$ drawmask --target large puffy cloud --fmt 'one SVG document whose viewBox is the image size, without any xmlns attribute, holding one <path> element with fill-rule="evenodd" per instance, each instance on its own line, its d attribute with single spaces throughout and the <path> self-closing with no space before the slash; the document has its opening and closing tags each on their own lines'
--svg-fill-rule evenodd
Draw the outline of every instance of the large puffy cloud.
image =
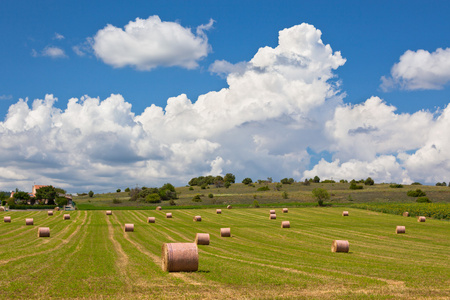
<svg viewBox="0 0 450 300">
<path fill-rule="evenodd" d="M 130 104 L 120 95 L 113 95 L 103 100 L 86 96 L 69 100 L 66 109 L 55 108 L 56 98 L 51 95 L 32 101 L 22 100 L 11 106 L 4 121 L 0 123 L 0 161 L 4 172 L 0 179 L 2 187 L 12 189 L 17 187 L 27 190 L 32 183 L 51 184 L 75 191 L 97 190 L 102 191 L 139 184 L 156 186 L 168 182 L 181 186 L 194 176 L 232 172 L 240 180 L 248 176 L 255 179 L 293 177 L 297 179 L 316 176 L 348 179 L 372 176 L 376 181 L 399 182 L 444 180 L 450 168 L 448 131 L 450 119 L 450 108 L 434 113 L 420 111 L 413 114 L 397 114 L 394 108 L 375 96 L 358 105 L 344 105 L 334 70 L 346 63 L 341 54 L 322 42 L 320 31 L 307 23 L 280 31 L 278 47 L 261 47 L 251 60 L 234 65 L 223 61 L 215 63 L 210 70 L 227 75 L 228 88 L 207 93 L 192 101 L 184 94 L 168 99 L 166 107 L 150 106 L 140 115 L 135 115 Z M 332 162 L 323 160 L 311 167 L 310 150 L 317 153 L 324 152 L 332 153 Z"/>
<path fill-rule="evenodd" d="M 150 70 L 158 66 L 179 66 L 190 69 L 197 67 L 199 60 L 207 56 L 210 49 L 207 38 L 203 31 L 212 28 L 213 20 L 206 24 L 198 27 L 196 34 L 193 34 L 190 28 L 184 28 L 180 24 L 172 22 L 162 22 L 158 16 L 152 16 L 147 19 L 142 19 L 138 18 L 134 21 L 130 21 L 124 28 L 118 28 L 112 25 L 108 25 L 97 32 L 92 41 L 92 46 L 95 54 L 107 64 L 117 67 L 132 66 L 139 70 Z M 78 53 L 82 53 L 79 48 L 73 49 Z"/>
<path fill-rule="evenodd" d="M 413 114 L 397 114 L 394 107 L 387 104 L 377 97 L 372 97 L 361 104 L 355 105 L 345 105 L 337 107 L 333 118 L 326 123 L 325 128 L 326 135 L 330 144 L 319 150 L 331 152 L 333 157 L 331 162 L 322 160 L 310 170 L 303 172 L 303 178 L 309 178 L 317 175 L 322 178 L 347 179 L 347 180 L 371 177 L 378 182 L 393 182 L 410 183 L 414 181 L 420 181 L 426 183 L 432 183 L 450 180 L 449 172 L 450 168 L 450 140 L 448 132 L 450 125 L 450 105 L 443 110 L 433 113 L 426 111 L 419 111 Z"/>
<path fill-rule="evenodd" d="M 377 155 L 401 151 L 406 151 L 419 148 L 423 143 L 423 137 L 428 135 L 430 128 L 433 123 L 433 114 L 425 111 L 420 111 L 413 114 L 395 114 L 396 108 L 383 102 L 379 97 L 372 97 L 363 103 L 354 106 L 348 105 L 338 107 L 335 111 L 333 119 L 326 123 L 326 131 L 332 143 L 325 149 L 336 153 L 335 156 L 343 160 L 357 159 L 360 160 L 371 160 L 375 159 Z"/>
<path fill-rule="evenodd" d="M 443 49 L 439 48 L 436 51 L 431 53 L 425 50 L 412 51 L 408 50 L 400 57 L 400 61 L 393 66 L 391 70 L 391 77 L 382 77 L 382 81 L 381 88 L 386 91 L 398 87 L 402 89 L 409 90 L 443 89 L 441 88 L 450 81 L 450 48 Z"/>
<path fill-rule="evenodd" d="M 370 161 L 365 161 L 353 159 L 342 163 L 338 158 L 332 162 L 328 162 L 323 159 L 311 170 L 305 171 L 304 174 L 305 178 L 312 178 L 317 175 L 324 179 L 348 179 L 346 180 L 354 179 L 358 180 L 370 177 L 377 182 L 398 182 L 406 184 L 410 184 L 412 181 L 407 172 L 397 161 L 396 157 L 392 155 L 382 155 Z"/>
<path fill-rule="evenodd" d="M 70 99 L 66 109 L 62 110 L 54 108 L 55 97 L 49 95 L 43 100 L 34 100 L 30 109 L 27 101 L 22 100 L 11 106 L 4 122 L 0 123 L 1 153 L 2 163 L 11 170 L 26 177 L 22 182 L 14 181 L 18 185 L 36 181 L 79 189 L 113 187 L 118 184 L 132 185 L 136 183 L 157 185 L 169 181 L 181 185 L 194 176 L 232 172 L 246 177 L 287 176 L 299 177 L 310 161 L 306 149 L 312 143 L 320 145 L 324 143 L 319 137 L 322 133 L 324 123 L 333 116 L 334 109 L 342 103 L 338 82 L 334 79 L 333 70 L 346 63 L 339 52 L 333 52 L 330 46 L 322 43 L 320 31 L 307 23 L 280 31 L 279 44 L 276 48 L 264 47 L 247 63 L 241 63 L 239 70 L 229 73 L 227 80 L 230 87 L 202 95 L 193 103 L 184 94 L 168 99 L 166 108 L 151 105 L 140 115 L 134 115 L 129 104 L 118 94 L 103 100 L 87 97 Z M 161 25 L 159 19 L 151 18 L 130 23 L 123 32 L 110 26 L 101 34 L 109 31 L 130 37 L 141 29 L 145 37 L 151 22 Z M 169 24 L 173 30 L 181 30 L 179 25 Z M 142 66 L 152 67 L 152 63 L 145 62 Z"/>
</svg>

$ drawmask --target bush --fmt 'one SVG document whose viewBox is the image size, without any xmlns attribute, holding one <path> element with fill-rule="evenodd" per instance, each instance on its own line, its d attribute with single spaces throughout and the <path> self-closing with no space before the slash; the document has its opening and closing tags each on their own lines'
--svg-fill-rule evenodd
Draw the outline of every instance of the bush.
<svg viewBox="0 0 450 300">
<path fill-rule="evenodd" d="M 320 178 L 317 176 L 315 176 L 313 180 L 314 183 L 319 183 L 320 182 Z"/>
<path fill-rule="evenodd" d="M 225 188 L 229 188 L 231 186 L 231 182 L 230 181 L 226 181 L 224 184 Z"/>
<path fill-rule="evenodd" d="M 206 183 L 201 185 L 201 189 L 206 189 L 207 185 Z"/>
<path fill-rule="evenodd" d="M 189 188 L 190 191 L 194 190 L 194 189 L 191 185 Z"/>
<path fill-rule="evenodd" d="M 407 196 L 414 197 L 421 197 L 426 196 L 426 193 L 424 192 L 420 189 L 415 189 L 417 190 L 411 190 L 407 192 Z"/>
<path fill-rule="evenodd" d="M 401 184 L 392 184 L 391 183 L 390 188 L 403 188 L 403 185 Z"/>
<path fill-rule="evenodd" d="M 269 191 L 270 189 L 267 185 L 266 186 L 260 187 L 256 190 L 258 191 Z"/>
<path fill-rule="evenodd" d="M 248 178 L 244 178 L 242 181 L 243 184 L 247 185 L 252 183 L 253 182 L 252 179 L 247 177 Z"/>
<path fill-rule="evenodd" d="M 175 206 L 176 204 L 174 200 L 172 198 L 169 202 L 169 203 L 171 206 Z"/>
<path fill-rule="evenodd" d="M 215 196 L 211 193 L 209 194 L 208 195 L 209 198 L 213 198 Z"/>
<path fill-rule="evenodd" d="M 197 195 L 192 198 L 192 201 L 195 202 L 202 202 L 202 198 L 201 200 L 200 195 L 197 194 Z"/>
<path fill-rule="evenodd" d="M 282 194 L 282 198 L 284 199 L 288 199 L 288 193 L 285 191 L 283 191 Z"/>
<path fill-rule="evenodd" d="M 335 183 L 335 181 L 333 180 L 325 179 L 327 180 L 323 180 L 322 183 Z"/>
<path fill-rule="evenodd" d="M 354 182 L 353 181 L 350 185 L 349 189 L 355 190 L 362 189 L 363 189 L 363 186 L 362 185 L 358 185 Z"/>
<path fill-rule="evenodd" d="M 129 191 L 130 201 L 137 201 L 138 197 L 139 199 L 139 194 L 141 191 L 141 189 L 137 187 L 135 188 L 134 188 Z"/>
<path fill-rule="evenodd" d="M 116 190 L 117 193 L 120 193 L 121 191 L 120 187 L 119 189 Z"/>
<path fill-rule="evenodd" d="M 416 200 L 416 202 L 421 203 L 432 203 L 432 201 L 427 197 L 418 197 Z"/>
<path fill-rule="evenodd" d="M 255 208 L 259 208 L 260 206 L 258 201 L 256 200 L 254 200 L 253 203 L 253 205 Z"/>
<path fill-rule="evenodd" d="M 410 185 L 422 185 L 422 184 L 418 182 L 414 182 Z"/>
<path fill-rule="evenodd" d="M 375 182 L 374 181 L 371 177 L 368 177 L 364 182 L 365 185 L 374 185 Z"/>
<path fill-rule="evenodd" d="M 92 198 L 94 195 L 94 193 L 91 189 L 91 191 L 89 191 L 88 195 L 90 195 L 88 196 Z"/>
<path fill-rule="evenodd" d="M 130 192 L 130 188 L 128 187 L 123 191 L 128 192 Z"/>
<path fill-rule="evenodd" d="M 287 179 L 289 178 L 284 178 L 279 181 L 283 184 L 291 184 L 295 182 L 296 181 L 292 178 Z"/>
<path fill-rule="evenodd" d="M 308 186 L 309 186 L 311 182 L 309 180 L 305 179 L 305 182 L 304 180 L 303 185 Z"/>
<path fill-rule="evenodd" d="M 18 205 L 14 204 L 9 206 L 10 209 L 53 209 L 58 206 L 56 205 Z"/>
<path fill-rule="evenodd" d="M 113 204 L 118 204 L 122 203 L 122 201 L 116 198 L 113 198 L 113 202 L 112 200 Z"/>
<path fill-rule="evenodd" d="M 320 188 L 316 188 L 312 190 L 312 192 L 313 196 L 317 199 L 319 206 L 323 206 L 324 199 L 325 200 L 326 200 L 330 198 L 330 196 L 326 189 Z"/>
<path fill-rule="evenodd" d="M 150 203 L 159 203 L 161 202 L 161 198 L 159 194 L 157 193 L 150 193 L 152 194 L 148 194 L 145 199 L 145 202 Z"/>
<path fill-rule="evenodd" d="M 436 182 L 436 186 L 447 186 L 446 182 L 441 182 L 443 183 L 438 182 L 437 184 Z"/>
<path fill-rule="evenodd" d="M 59 206 L 63 206 L 67 205 L 68 201 L 68 199 L 64 197 L 57 197 L 55 200 L 56 204 Z"/>
<path fill-rule="evenodd" d="M 15 205 L 15 199 L 13 198 L 11 198 L 7 200 L 7 204 L 11 207 L 13 205 Z"/>
</svg>

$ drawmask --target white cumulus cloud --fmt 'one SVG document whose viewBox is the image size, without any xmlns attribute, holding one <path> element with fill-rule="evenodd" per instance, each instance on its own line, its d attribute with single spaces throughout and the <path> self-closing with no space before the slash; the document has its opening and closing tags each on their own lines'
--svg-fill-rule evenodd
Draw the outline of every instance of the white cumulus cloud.
<svg viewBox="0 0 450 300">
<path fill-rule="evenodd" d="M 138 18 L 134 21 L 130 21 L 124 28 L 118 28 L 110 24 L 98 31 L 94 37 L 92 46 L 95 53 L 103 62 L 117 68 L 128 66 L 134 67 L 139 70 L 150 70 L 159 66 L 178 66 L 190 69 L 198 67 L 198 61 L 207 56 L 211 49 L 204 31 L 210 29 L 214 23 L 212 19 L 207 25 L 200 25 L 195 35 L 190 28 L 186 28 L 175 22 L 164 22 L 157 16 L 152 16 L 147 19 L 142 19 Z"/>
<path fill-rule="evenodd" d="M 279 44 L 275 47 L 261 47 L 250 61 L 238 63 L 238 68 L 224 61 L 212 65 L 227 74 L 228 87 L 201 95 L 193 101 L 183 94 L 169 98 L 164 108 L 152 104 L 139 115 L 134 114 L 130 103 L 120 95 L 112 95 L 104 100 L 87 96 L 69 99 L 65 109 L 55 107 L 56 98 L 51 94 L 31 102 L 23 99 L 12 105 L 0 126 L 0 163 L 9 175 L 0 177 L 0 184 L 10 189 L 17 187 L 28 190 L 32 183 L 51 184 L 74 191 L 99 190 L 113 190 L 137 184 L 158 186 L 167 182 L 183 186 L 194 176 L 234 173 L 239 181 L 246 177 L 255 179 L 292 177 L 299 180 L 317 175 L 322 178 L 347 179 L 373 177 L 377 182 L 449 181 L 450 154 L 450 108 L 435 112 L 421 111 L 410 114 L 398 114 L 396 108 L 373 96 L 357 106 L 344 104 L 338 81 L 333 72 L 345 63 L 345 59 L 321 40 L 322 33 L 312 25 L 302 24 L 279 31 Z M 311 166 L 311 151 L 329 153 L 332 157 L 330 162 L 323 160 Z M 131 27 L 141 24 L 146 32 L 149 21 L 163 23 L 152 18 L 131 23 Z M 201 38 L 211 23 L 198 29 L 196 38 Z M 127 31 L 111 27 L 112 31 L 128 35 Z"/>
<path fill-rule="evenodd" d="M 33 101 L 31 105 L 24 99 L 11 106 L 4 122 L 0 123 L 0 152 L 3 165 L 16 172 L 26 174 L 29 183 L 37 177 L 46 183 L 71 186 L 73 190 L 115 185 L 119 183 L 128 185 L 171 182 L 184 185 L 193 176 L 212 174 L 216 175 L 231 172 L 244 177 L 265 178 L 269 176 L 295 177 L 301 174 L 310 161 L 306 149 L 311 144 L 323 146 L 323 124 L 333 116 L 334 110 L 343 102 L 333 70 L 346 63 L 339 52 L 333 52 L 330 46 L 322 43 L 320 31 L 307 23 L 280 31 L 278 47 L 262 47 L 249 62 L 243 63 L 240 72 L 231 72 L 227 79 L 229 87 L 202 95 L 193 103 L 185 94 L 170 98 L 164 108 L 153 105 L 137 116 L 131 110 L 131 106 L 121 95 L 113 95 L 103 100 L 86 96 L 79 99 L 69 99 L 66 109 L 61 110 L 54 107 L 56 99 L 51 95 Z"/>
<path fill-rule="evenodd" d="M 408 50 L 400 57 L 400 61 L 393 66 L 391 70 L 391 77 L 381 77 L 382 82 L 381 87 L 383 90 L 388 91 L 397 87 L 401 89 L 410 90 L 442 89 L 450 80 L 450 48 L 443 49 L 439 48 L 434 52 L 430 53 L 429 51 L 423 50 L 414 51 Z"/>
</svg>

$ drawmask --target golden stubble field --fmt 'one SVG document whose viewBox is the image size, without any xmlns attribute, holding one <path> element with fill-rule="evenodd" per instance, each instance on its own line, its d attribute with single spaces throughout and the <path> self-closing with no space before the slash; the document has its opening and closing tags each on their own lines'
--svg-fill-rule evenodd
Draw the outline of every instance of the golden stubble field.
<svg viewBox="0 0 450 300">
<path fill-rule="evenodd" d="M 71 220 L 63 220 L 63 212 L 55 212 L 53 216 L 48 216 L 46 211 L 2 212 L 0 228 L 0 298 L 7 299 L 208 299 L 450 299 L 450 222 L 428 219 L 422 224 L 415 219 L 350 208 L 315 207 L 311 208 L 291 208 L 284 215 L 280 209 L 276 209 L 277 219 L 269 220 L 269 209 L 223 209 L 220 216 L 213 209 L 115 211 L 108 217 L 104 211 L 70 211 Z M 190 273 L 163 273 L 161 266 L 161 248 L 163 243 L 180 242 L 193 242 L 196 233 L 210 233 L 211 245 L 199 245 L 199 271 Z M 350 253 L 331 253 L 332 240 L 349 240 Z M 38 227 L 49 227 L 52 235 L 48 238 L 37 238 Z M 231 238 L 221 238 L 218 231 L 223 227 L 231 227 Z M 124 232 L 124 223 L 134 223 L 134 232 Z M 394 234 L 397 225 L 406 226 L 406 234 Z M 281 221 L 290 221 L 291 228 L 281 228 Z M 11 216 L 12 223 L 3 223 L 3 216 Z M 25 225 L 25 218 L 33 218 L 34 225 Z M 155 224 L 146 223 L 147 217 L 156 217 Z M 173 212 L 173 219 L 165 219 L 165 212 Z M 202 222 L 192 222 L 195 215 L 202 216 Z M 349 210 L 349 217 L 342 217 L 342 210 Z"/>
</svg>

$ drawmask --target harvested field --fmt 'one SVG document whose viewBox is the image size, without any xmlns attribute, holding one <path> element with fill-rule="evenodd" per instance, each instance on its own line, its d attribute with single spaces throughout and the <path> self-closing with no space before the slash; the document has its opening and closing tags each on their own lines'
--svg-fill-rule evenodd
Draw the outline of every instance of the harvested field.
<svg viewBox="0 0 450 300">
<path fill-rule="evenodd" d="M 283 216 L 284 220 L 292 222 L 296 225 L 288 230 L 280 228 L 280 222 L 268 222 L 266 209 L 234 209 L 218 216 L 215 209 L 178 210 L 175 219 L 166 219 L 163 211 L 114 211 L 113 216 L 107 216 L 104 211 L 71 211 L 71 222 L 64 222 L 61 212 L 55 212 L 56 218 L 49 218 L 46 211 L 2 212 L 0 215 L 12 217 L 13 223 L 0 223 L 0 299 L 55 299 L 68 298 L 91 299 L 231 299 L 277 298 L 282 299 L 375 299 L 384 298 L 393 299 L 450 299 L 450 227 L 448 222 L 427 218 L 426 223 L 419 223 L 416 218 L 405 218 L 400 215 L 376 214 L 366 210 L 347 208 L 351 218 L 341 218 L 342 208 L 289 208 L 289 214 Z M 198 246 L 199 264 L 197 272 L 181 273 L 167 273 L 161 269 L 161 248 L 163 243 L 192 243 L 197 232 L 210 233 L 211 244 Z M 349 240 L 350 253 L 331 253 L 330 248 L 332 240 Z M 37 238 L 37 227 L 25 225 L 25 218 L 33 218 L 36 225 L 50 228 L 52 238 Z M 219 238 L 219 229 L 231 226 L 233 233 L 231 238 Z M 396 235 L 393 229 L 400 223 L 408 228 L 408 234 Z M 135 229 L 133 234 L 124 233 L 125 223 L 134 223 Z M 200 215 L 205 219 L 201 222 L 192 222 L 192 215 Z M 158 222 L 153 224 L 146 223 L 149 216 L 158 218 Z M 53 278 L 43 284 L 39 278 Z"/>
</svg>

